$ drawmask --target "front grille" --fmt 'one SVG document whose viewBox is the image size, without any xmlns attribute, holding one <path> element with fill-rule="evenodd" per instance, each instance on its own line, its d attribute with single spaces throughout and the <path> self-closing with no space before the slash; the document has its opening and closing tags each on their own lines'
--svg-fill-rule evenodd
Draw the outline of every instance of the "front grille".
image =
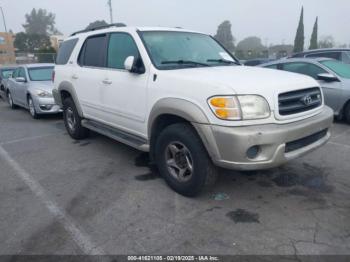
<svg viewBox="0 0 350 262">
<path fill-rule="evenodd" d="M 288 153 L 302 148 L 310 145 L 325 137 L 327 135 L 328 131 L 328 129 L 326 129 L 322 131 L 309 136 L 304 138 L 287 143 L 286 146 L 285 152 Z"/>
<path fill-rule="evenodd" d="M 285 93 L 279 95 L 279 115 L 284 116 L 300 113 L 314 109 L 322 105 L 322 94 L 319 88 L 315 86 L 315 88 L 304 89 Z"/>
</svg>

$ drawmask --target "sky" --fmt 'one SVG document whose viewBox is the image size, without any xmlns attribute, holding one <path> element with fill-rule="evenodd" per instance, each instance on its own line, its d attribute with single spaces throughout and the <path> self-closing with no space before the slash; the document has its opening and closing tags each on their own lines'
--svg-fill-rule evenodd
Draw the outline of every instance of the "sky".
<svg viewBox="0 0 350 262">
<path fill-rule="evenodd" d="M 302 5 L 305 9 L 305 32 L 306 42 L 309 41 L 316 16 L 319 16 L 319 36 L 332 35 L 338 44 L 350 44 L 350 35 L 349 31 L 350 19 L 350 0 L 218 0 L 113 0 L 113 14 L 116 22 L 123 22 L 131 26 L 154 26 L 181 27 L 214 35 L 219 24 L 225 20 L 229 20 L 232 24 L 232 33 L 238 41 L 249 36 L 257 36 L 261 38 L 264 44 L 279 44 L 284 43 L 289 44 L 293 43 Z M 66 35 L 84 28 L 91 22 L 97 20 L 104 20 L 109 21 L 109 12 L 106 0 L 0 0 L 0 5 L 4 11 L 8 28 L 16 32 L 24 31 L 22 25 L 25 21 L 24 15 L 30 12 L 32 8 L 43 8 L 56 14 L 56 27 Z M 4 30 L 3 23 L 0 22 L 0 30 Z"/>
</svg>

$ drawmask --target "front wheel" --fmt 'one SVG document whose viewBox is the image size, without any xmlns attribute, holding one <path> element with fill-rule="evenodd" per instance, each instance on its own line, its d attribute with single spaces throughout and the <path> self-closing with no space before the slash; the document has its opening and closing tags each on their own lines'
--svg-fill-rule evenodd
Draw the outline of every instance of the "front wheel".
<svg viewBox="0 0 350 262">
<path fill-rule="evenodd" d="M 31 115 L 33 119 L 38 119 L 39 117 L 39 116 L 36 111 L 34 103 L 32 97 L 29 96 L 28 99 L 28 106 L 30 114 Z"/>
<path fill-rule="evenodd" d="M 73 139 L 80 140 L 88 137 L 89 133 L 89 130 L 82 126 L 82 119 L 79 115 L 74 102 L 72 98 L 66 98 L 63 103 L 63 113 L 65 126 L 68 132 L 68 133 Z"/>
<path fill-rule="evenodd" d="M 213 164 L 201 140 L 191 125 L 186 123 L 179 123 L 167 127 L 160 135 L 156 142 L 155 155 L 156 160 L 160 173 L 164 178 L 169 186 L 175 191 L 182 195 L 189 197 L 193 197 L 199 194 L 204 188 L 207 185 L 213 184 L 215 182 L 217 175 L 217 169 Z"/>
</svg>

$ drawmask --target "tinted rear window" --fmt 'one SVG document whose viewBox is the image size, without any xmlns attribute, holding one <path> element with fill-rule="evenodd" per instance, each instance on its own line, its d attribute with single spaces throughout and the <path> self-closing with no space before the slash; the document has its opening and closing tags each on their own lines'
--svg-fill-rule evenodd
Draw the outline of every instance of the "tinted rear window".
<svg viewBox="0 0 350 262">
<path fill-rule="evenodd" d="M 59 49 L 58 55 L 56 60 L 56 64 L 59 65 L 63 65 L 67 64 L 70 57 L 78 41 L 78 39 L 72 39 L 62 43 Z"/>
<path fill-rule="evenodd" d="M 83 47 L 82 51 L 80 55 L 79 60 L 80 65 L 84 66 L 99 67 L 105 67 L 106 65 L 106 58 L 107 48 L 106 44 L 107 36 L 105 35 L 100 35 L 98 36 L 94 36 L 87 39 Z"/>
</svg>

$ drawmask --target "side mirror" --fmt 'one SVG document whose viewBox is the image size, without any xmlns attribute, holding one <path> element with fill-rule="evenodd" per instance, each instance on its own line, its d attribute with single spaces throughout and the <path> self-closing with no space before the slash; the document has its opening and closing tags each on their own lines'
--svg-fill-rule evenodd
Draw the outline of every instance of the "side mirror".
<svg viewBox="0 0 350 262">
<path fill-rule="evenodd" d="M 129 71 L 130 73 L 143 74 L 145 71 L 144 67 L 141 60 L 141 59 L 133 57 L 135 56 L 130 56 L 128 57 L 127 57 L 124 63 L 124 66 L 125 70 Z"/>
<path fill-rule="evenodd" d="M 25 83 L 26 81 L 27 80 L 23 77 L 19 77 L 15 78 L 15 81 L 21 83 Z"/>
<path fill-rule="evenodd" d="M 327 82 L 339 82 L 339 79 L 335 76 L 332 74 L 328 73 L 324 73 L 322 74 L 318 74 L 317 78 L 319 79 L 317 80 L 321 80 Z"/>
</svg>

